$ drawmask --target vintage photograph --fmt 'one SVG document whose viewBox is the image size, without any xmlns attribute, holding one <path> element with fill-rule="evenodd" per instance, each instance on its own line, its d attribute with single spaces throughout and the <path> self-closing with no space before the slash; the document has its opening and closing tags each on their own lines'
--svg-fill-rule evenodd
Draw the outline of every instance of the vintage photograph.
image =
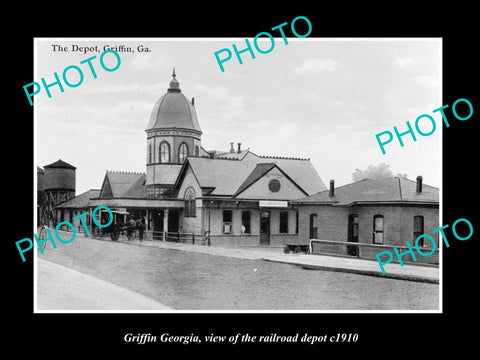
<svg viewBox="0 0 480 360">
<path fill-rule="evenodd" d="M 34 312 L 442 312 L 442 240 L 440 233 L 442 174 L 442 114 L 433 111 L 442 106 L 442 38 L 288 38 L 288 44 L 280 37 L 261 37 L 255 42 L 240 38 L 34 38 L 35 75 L 25 101 L 34 103 L 36 210 L 35 232 L 40 246 L 34 248 Z M 424 113 L 436 120 L 430 123 Z"/>
</svg>

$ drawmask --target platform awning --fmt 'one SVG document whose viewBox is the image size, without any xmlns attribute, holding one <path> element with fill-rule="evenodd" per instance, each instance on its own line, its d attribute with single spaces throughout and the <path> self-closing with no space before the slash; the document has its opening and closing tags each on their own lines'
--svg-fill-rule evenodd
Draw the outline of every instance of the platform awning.
<svg viewBox="0 0 480 360">
<path fill-rule="evenodd" d="M 127 215 L 131 214 L 125 209 L 127 208 L 111 208 L 110 210 L 114 213 L 116 213 L 120 215 Z"/>
<path fill-rule="evenodd" d="M 107 206 L 111 209 L 114 208 L 122 208 L 126 209 L 131 208 L 184 208 L 184 200 L 168 199 L 169 200 L 161 199 L 135 199 L 113 198 L 95 198 L 90 200 L 93 207 L 102 205 Z"/>
</svg>

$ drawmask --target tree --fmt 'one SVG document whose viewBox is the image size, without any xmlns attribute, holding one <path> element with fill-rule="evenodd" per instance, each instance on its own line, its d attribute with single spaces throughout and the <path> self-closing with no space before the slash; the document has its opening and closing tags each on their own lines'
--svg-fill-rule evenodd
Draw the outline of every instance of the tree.
<svg viewBox="0 0 480 360">
<path fill-rule="evenodd" d="M 364 170 L 359 169 L 355 169 L 355 171 L 352 175 L 352 181 L 359 181 L 365 179 L 377 179 L 389 177 L 393 177 L 394 175 L 390 169 L 390 165 L 382 163 L 376 166 L 370 165 Z M 399 173 L 395 176 L 403 178 L 407 178 L 407 174 L 401 174 Z"/>
</svg>

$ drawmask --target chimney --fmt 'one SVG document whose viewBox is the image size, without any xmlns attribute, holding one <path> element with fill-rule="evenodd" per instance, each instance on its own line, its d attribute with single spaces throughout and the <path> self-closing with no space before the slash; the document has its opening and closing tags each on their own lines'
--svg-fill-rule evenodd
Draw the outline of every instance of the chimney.
<svg viewBox="0 0 480 360">
<path fill-rule="evenodd" d="M 214 159 L 214 158 L 216 151 L 214 150 L 212 151 L 210 151 L 209 154 L 210 159 Z"/>
<path fill-rule="evenodd" d="M 231 145 L 230 153 L 234 153 L 235 151 L 233 144 L 235 143 L 232 142 L 230 143 Z"/>
<path fill-rule="evenodd" d="M 334 180 L 330 180 L 330 186 L 329 193 L 329 197 L 333 197 L 335 195 L 334 184 Z"/>
<path fill-rule="evenodd" d="M 417 176 L 416 181 L 417 181 L 416 184 L 416 191 L 417 193 L 421 193 L 422 191 L 422 176 L 418 175 L 420 176 Z"/>
<path fill-rule="evenodd" d="M 241 151 L 241 143 L 237 143 L 238 147 L 238 151 L 236 152 L 240 153 Z"/>
</svg>

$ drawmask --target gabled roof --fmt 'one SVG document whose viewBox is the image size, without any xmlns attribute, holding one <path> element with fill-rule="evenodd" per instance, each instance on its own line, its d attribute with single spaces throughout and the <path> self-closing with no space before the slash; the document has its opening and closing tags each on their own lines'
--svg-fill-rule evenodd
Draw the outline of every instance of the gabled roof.
<svg viewBox="0 0 480 360">
<path fill-rule="evenodd" d="M 57 208 L 69 208 L 78 209 L 87 208 L 91 206 L 90 198 L 96 198 L 100 194 L 100 190 L 96 189 L 91 189 L 71 199 L 65 201 L 55 206 Z"/>
<path fill-rule="evenodd" d="M 212 160 L 209 156 L 195 157 L 188 157 L 188 163 L 194 172 L 201 187 L 211 189 L 208 195 L 216 195 L 231 196 L 236 194 L 242 184 L 255 168 L 257 164 L 266 163 L 275 163 L 283 173 L 287 175 L 292 182 L 303 191 L 308 194 L 313 194 L 326 189 L 325 185 L 313 166 L 309 160 L 310 159 L 265 156 L 259 156 L 247 149 L 233 153 L 216 151 Z M 186 162 L 177 180 L 177 186 L 181 180 L 187 164 Z M 205 152 L 210 153 L 202 148 Z"/>
<path fill-rule="evenodd" d="M 234 195 L 235 196 L 242 192 L 249 187 L 276 166 L 276 164 L 274 163 L 259 163 L 244 181 L 237 190 Z"/>
<path fill-rule="evenodd" d="M 435 187 L 423 184 L 421 192 L 416 192 L 416 182 L 408 179 L 396 177 L 389 177 L 378 179 L 365 179 L 339 187 L 334 189 L 334 196 L 330 198 L 328 190 L 320 192 L 302 199 L 295 200 L 295 203 L 308 204 L 328 204 L 340 206 L 347 206 L 362 203 L 424 203 L 439 204 L 439 189 Z"/>
<path fill-rule="evenodd" d="M 301 188 L 298 184 L 293 181 L 290 176 L 283 171 L 276 163 L 259 163 L 248 176 L 243 183 L 242 183 L 233 196 L 236 197 L 238 196 L 256 182 L 263 177 L 273 169 L 276 168 L 280 172 L 288 179 L 291 181 L 294 186 L 300 190 L 303 194 L 307 195 L 307 192 Z"/>
<path fill-rule="evenodd" d="M 182 179 L 183 175 L 188 167 L 191 168 L 198 182 L 200 187 L 213 189 L 210 195 L 232 196 L 243 182 L 249 173 L 247 169 L 248 164 L 238 160 L 216 159 L 193 157 L 188 157 L 183 167 L 177 180 L 177 185 Z"/>
<path fill-rule="evenodd" d="M 321 178 L 311 163 L 309 159 L 282 157 L 259 156 L 251 152 L 244 158 L 244 161 L 249 161 L 255 164 L 260 163 L 271 162 L 277 164 L 280 169 L 290 177 L 292 181 L 302 188 L 307 194 L 313 194 L 327 189 Z"/>
<path fill-rule="evenodd" d="M 270 158 L 260 157 L 250 152 L 241 159 L 231 159 L 199 157 L 188 157 L 182 168 L 176 182 L 177 189 L 186 172 L 187 168 L 191 169 L 201 188 L 208 191 L 208 195 L 213 196 L 236 196 L 276 166 L 297 187 L 306 194 L 312 194 L 316 191 L 325 190 L 325 186 L 313 167 L 308 160 L 302 159 L 280 158 Z"/>
<path fill-rule="evenodd" d="M 104 180 L 99 196 L 101 198 L 143 198 L 146 196 L 145 183 L 145 173 L 123 172 L 107 171 Z"/>
<path fill-rule="evenodd" d="M 145 198 L 146 196 L 146 190 L 145 183 L 146 177 L 144 173 L 143 175 L 138 178 L 138 180 L 134 182 L 123 195 L 122 197 L 129 198 Z"/>
</svg>

